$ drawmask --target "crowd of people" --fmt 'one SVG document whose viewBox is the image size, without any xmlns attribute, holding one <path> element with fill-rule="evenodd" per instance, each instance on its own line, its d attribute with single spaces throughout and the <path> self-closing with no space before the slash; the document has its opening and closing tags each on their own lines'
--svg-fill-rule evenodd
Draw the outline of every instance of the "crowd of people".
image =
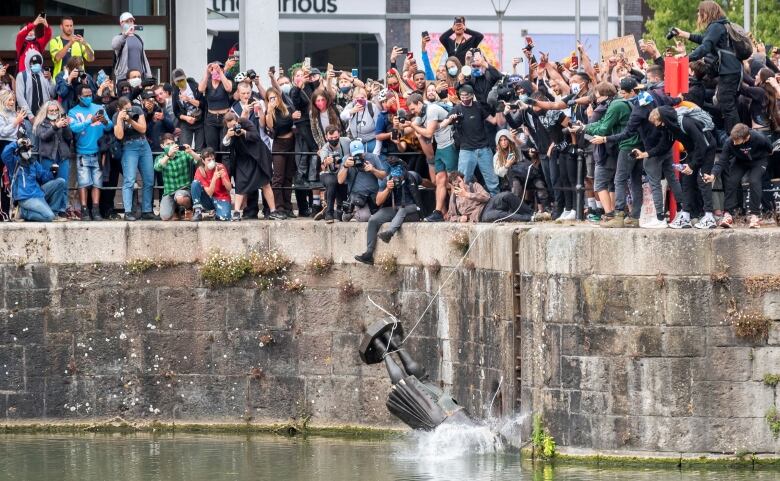
<svg viewBox="0 0 780 481">
<path fill-rule="evenodd" d="M 173 69 L 170 83 L 159 83 L 153 76 L 132 13 L 120 15 L 120 31 L 110 42 L 116 58 L 112 71 L 86 72 L 95 52 L 85 38 L 77 34 L 71 18 L 62 18 L 56 38 L 43 15 L 23 27 L 17 35 L 17 71 L 14 77 L 6 62 L 0 65 L 0 148 L 4 168 L 3 217 L 29 221 L 125 219 L 200 220 L 282 219 L 310 216 L 325 222 L 351 221 L 368 222 L 367 249 L 357 260 L 371 263 L 377 239 L 388 242 L 405 221 L 466 222 L 576 220 L 578 211 L 602 227 L 639 227 L 644 182 L 649 184 L 657 218 L 641 225 L 648 228 L 729 228 L 744 213 L 751 228 L 759 228 L 762 213 L 775 209 L 767 190 L 779 167 L 775 159 L 780 131 L 778 50 L 763 44 L 728 22 L 718 2 L 701 1 L 698 10 L 699 35 L 672 28 L 667 36 L 677 44 L 662 51 L 653 41 L 640 41 L 641 58 L 631 59 L 619 55 L 594 62 L 579 43 L 570 56 L 557 62 L 535 46 L 530 36 L 507 74 L 490 64 L 480 46 L 483 35 L 466 27 L 466 19 L 459 15 L 440 39 L 448 55 L 442 65 L 433 65 L 426 49 L 431 37 L 424 31 L 419 52 L 393 47 L 385 79 L 361 79 L 356 70 L 317 69 L 307 57 L 288 70 L 271 66 L 265 74 L 240 69 L 237 57 L 208 64 L 201 73 Z M 686 57 L 690 60 L 690 91 L 673 97 L 664 90 L 664 59 Z M 79 209 L 69 206 L 68 185 L 74 167 Z M 663 180 L 677 203 L 674 217 L 663 184 Z M 674 143 L 681 145 L 681 161 L 673 162 Z M 528 75 L 516 73 L 522 62 L 528 63 Z M 115 190 L 121 190 L 121 208 L 115 208 Z M 687 53 L 683 39 L 699 45 Z M 161 186 L 155 214 L 155 184 Z"/>
</svg>

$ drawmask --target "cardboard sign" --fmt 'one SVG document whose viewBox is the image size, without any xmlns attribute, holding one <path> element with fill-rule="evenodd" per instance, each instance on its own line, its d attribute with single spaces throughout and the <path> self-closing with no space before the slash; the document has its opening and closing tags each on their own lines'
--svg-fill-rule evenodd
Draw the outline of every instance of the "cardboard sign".
<svg viewBox="0 0 780 481">
<path fill-rule="evenodd" d="M 631 35 L 608 40 L 600 43 L 600 51 L 602 60 L 606 60 L 614 56 L 621 54 L 630 62 L 635 62 L 640 57 L 635 37 Z"/>
</svg>

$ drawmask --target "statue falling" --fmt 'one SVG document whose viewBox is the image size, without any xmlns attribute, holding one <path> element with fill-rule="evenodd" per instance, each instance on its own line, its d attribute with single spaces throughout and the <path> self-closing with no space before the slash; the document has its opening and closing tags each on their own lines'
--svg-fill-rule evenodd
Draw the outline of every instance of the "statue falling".
<svg viewBox="0 0 780 481">
<path fill-rule="evenodd" d="M 403 329 L 400 322 L 389 320 L 379 320 L 369 326 L 362 340 L 359 353 L 363 362 L 370 365 L 384 362 L 393 387 L 385 404 L 390 412 L 413 429 L 432 430 L 443 423 L 472 425 L 476 424 L 455 400 L 429 381 L 425 368 L 415 361 L 408 352 L 399 348 L 404 337 Z M 392 358 L 393 353 L 400 358 L 402 367 Z"/>
</svg>

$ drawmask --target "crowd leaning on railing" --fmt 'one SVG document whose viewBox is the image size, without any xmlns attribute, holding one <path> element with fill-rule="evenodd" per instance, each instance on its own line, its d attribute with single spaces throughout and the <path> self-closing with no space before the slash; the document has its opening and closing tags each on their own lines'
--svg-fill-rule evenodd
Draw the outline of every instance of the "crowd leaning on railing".
<svg viewBox="0 0 780 481">
<path fill-rule="evenodd" d="M 698 9 L 698 34 L 671 28 L 667 38 L 677 44 L 662 51 L 654 42 L 639 40 L 640 57 L 631 59 L 621 54 L 594 61 L 578 42 L 569 57 L 554 62 L 526 36 L 507 74 L 490 65 L 480 47 L 483 35 L 466 27 L 466 19 L 459 15 L 439 39 L 448 54 L 441 65 L 432 65 L 427 48 L 432 38 L 424 31 L 417 51 L 394 46 L 384 80 L 361 79 L 358 71 L 312 66 L 310 57 L 289 68 L 272 66 L 263 73 L 240 69 L 237 55 L 204 66 L 202 72 L 171 71 L 171 84 L 154 79 L 133 14 L 123 13 L 111 45 L 116 57 L 112 71 L 86 72 L 95 52 L 68 17 L 62 18 L 56 38 L 43 14 L 18 31 L 15 76 L 8 62 L 0 64 L 0 147 L 3 167 L 2 220 L 46 221 L 153 220 L 230 221 L 308 217 L 325 222 L 368 222 L 367 249 L 357 260 L 372 263 L 377 238 L 387 243 L 406 221 L 469 222 L 587 221 L 605 228 L 639 227 L 643 209 L 655 212 L 640 223 L 642 228 L 729 228 L 743 222 L 753 229 L 771 221 L 780 194 L 778 151 L 780 147 L 780 96 L 778 50 L 764 45 L 727 20 L 718 2 L 702 1 Z M 671 59 L 687 59 L 689 88 L 678 94 L 665 87 L 665 69 Z M 688 53 L 681 38 L 700 45 Z M 528 63 L 528 76 L 516 73 L 522 62 Z"/>
</svg>

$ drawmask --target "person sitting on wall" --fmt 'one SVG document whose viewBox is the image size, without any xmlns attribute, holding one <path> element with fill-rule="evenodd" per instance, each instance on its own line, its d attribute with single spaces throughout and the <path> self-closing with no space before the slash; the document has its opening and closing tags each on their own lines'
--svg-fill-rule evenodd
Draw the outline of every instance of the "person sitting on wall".
<svg viewBox="0 0 780 481">
<path fill-rule="evenodd" d="M 231 217 L 231 198 L 230 193 L 232 186 L 229 173 L 224 165 L 216 162 L 216 156 L 214 150 L 207 147 L 200 154 L 201 159 L 196 170 L 194 179 L 191 186 L 191 192 L 194 209 L 193 221 L 201 221 L 203 217 L 203 210 L 214 210 L 216 220 L 229 221 Z"/>
<path fill-rule="evenodd" d="M 165 221 L 182 219 L 191 208 L 193 203 L 190 191 L 193 165 L 197 165 L 201 158 L 189 145 L 185 145 L 180 148 L 175 142 L 173 134 L 166 133 L 161 136 L 161 146 L 164 152 L 158 156 L 154 164 L 154 169 L 162 174 L 164 191 L 160 204 L 160 218 Z"/>
</svg>

